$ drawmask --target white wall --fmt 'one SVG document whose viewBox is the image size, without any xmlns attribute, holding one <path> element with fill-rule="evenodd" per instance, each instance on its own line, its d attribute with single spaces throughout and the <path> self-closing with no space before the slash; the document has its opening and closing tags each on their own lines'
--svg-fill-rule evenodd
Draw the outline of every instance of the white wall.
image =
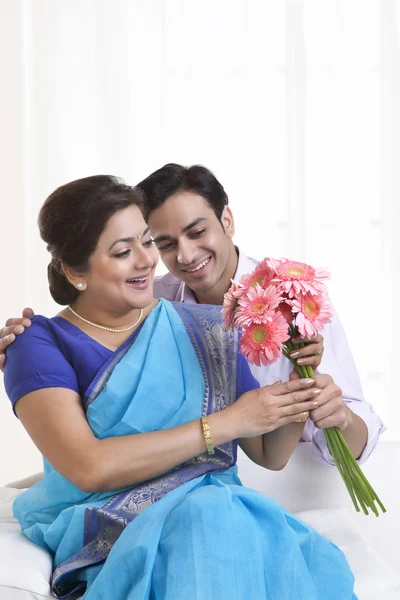
<svg viewBox="0 0 400 600">
<path fill-rule="evenodd" d="M 395 256 L 400 244 L 397 232 L 398 215 L 400 122 L 400 63 L 397 0 L 151 0 L 0 0 L 0 167 L 2 187 L 0 199 L 0 252 L 1 270 L 0 323 L 29 304 L 38 312 L 51 316 L 57 309 L 47 293 L 46 275 L 47 255 L 36 229 L 36 215 L 46 196 L 58 185 L 77 177 L 103 172 L 121 175 L 133 184 L 166 162 L 201 163 L 212 169 L 227 189 L 237 222 L 237 242 L 258 257 L 288 255 L 332 270 L 332 297 L 346 328 L 367 396 L 389 426 L 386 439 L 400 439 L 400 410 L 396 395 L 396 330 L 394 326 L 398 284 Z M 10 410 L 5 394 L 0 390 L 0 484 L 40 468 L 40 458 Z"/>
</svg>

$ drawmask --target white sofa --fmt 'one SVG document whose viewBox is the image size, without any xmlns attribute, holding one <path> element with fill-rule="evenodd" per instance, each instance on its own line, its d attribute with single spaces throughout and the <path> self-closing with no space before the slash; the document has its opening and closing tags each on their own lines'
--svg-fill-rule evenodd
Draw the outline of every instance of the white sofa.
<svg viewBox="0 0 400 600">
<path fill-rule="evenodd" d="M 275 499 L 289 510 L 296 513 L 344 550 L 356 577 L 356 590 L 359 600 L 400 600 L 400 553 L 398 549 L 400 538 L 400 485 L 396 465 L 400 465 L 400 443 L 382 441 L 363 469 L 389 511 L 378 519 L 373 515 L 356 514 L 336 469 L 317 463 L 311 456 L 310 444 L 304 443 L 299 446 L 286 468 L 280 472 L 265 471 L 252 463 L 242 453 L 239 457 L 239 472 L 243 483 Z M 0 600 L 42 600 L 50 598 L 49 581 L 51 573 L 51 560 L 47 553 L 33 545 L 20 533 L 18 523 L 12 518 L 11 509 L 12 501 L 20 491 L 12 488 L 0 488 Z"/>
</svg>

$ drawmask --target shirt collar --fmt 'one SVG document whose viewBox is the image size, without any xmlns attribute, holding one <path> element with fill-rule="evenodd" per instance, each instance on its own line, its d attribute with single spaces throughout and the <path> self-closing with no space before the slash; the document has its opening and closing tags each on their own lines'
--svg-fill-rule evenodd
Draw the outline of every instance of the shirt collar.
<svg viewBox="0 0 400 600">
<path fill-rule="evenodd" d="M 182 282 L 179 289 L 177 301 L 184 303 L 198 303 L 196 298 L 193 292 L 189 286 L 187 286 L 182 280 Z"/>
<path fill-rule="evenodd" d="M 234 280 L 237 281 L 243 276 L 253 271 L 257 265 L 259 261 L 252 257 L 248 256 L 242 251 L 236 247 L 238 254 L 238 264 L 237 269 L 234 276 Z"/>
</svg>

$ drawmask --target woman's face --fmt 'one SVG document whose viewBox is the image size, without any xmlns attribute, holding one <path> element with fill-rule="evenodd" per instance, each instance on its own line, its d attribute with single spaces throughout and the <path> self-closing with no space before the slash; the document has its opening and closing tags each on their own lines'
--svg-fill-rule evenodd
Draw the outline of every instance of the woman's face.
<svg viewBox="0 0 400 600">
<path fill-rule="evenodd" d="M 133 308 L 143 308 L 151 303 L 153 296 L 153 281 L 158 258 L 158 251 L 154 245 L 147 225 L 140 210 L 137 206 L 131 206 L 119 211 L 111 217 L 100 237 L 96 248 L 89 261 L 89 271 L 84 275 L 87 286 L 85 293 L 86 299 L 99 309 L 118 316 Z"/>
</svg>

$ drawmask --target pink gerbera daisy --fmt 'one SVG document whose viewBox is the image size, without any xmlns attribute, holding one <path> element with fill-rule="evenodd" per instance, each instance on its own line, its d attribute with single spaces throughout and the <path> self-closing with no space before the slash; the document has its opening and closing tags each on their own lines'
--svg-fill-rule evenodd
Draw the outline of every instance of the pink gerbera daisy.
<svg viewBox="0 0 400 600">
<path fill-rule="evenodd" d="M 241 297 L 238 301 L 238 306 L 235 317 L 236 324 L 243 327 L 251 325 L 253 323 L 262 323 L 267 320 L 271 320 L 281 300 L 281 297 L 275 286 L 270 286 L 264 289 L 258 284 L 254 287 L 251 287 L 246 294 Z"/>
<path fill-rule="evenodd" d="M 262 324 L 258 324 L 254 323 L 245 329 L 240 341 L 241 351 L 249 362 L 258 366 L 272 364 L 280 357 L 282 344 L 289 339 L 288 328 L 287 322 L 278 311 L 273 316 L 271 321 L 268 321 Z"/>
<path fill-rule="evenodd" d="M 222 310 L 222 314 L 224 318 L 224 327 L 227 329 L 235 325 L 235 312 L 238 306 L 238 300 L 249 291 L 247 287 L 241 283 L 231 280 L 231 286 L 224 296 L 223 306 Z"/>
<path fill-rule="evenodd" d="M 279 260 L 275 259 L 268 259 L 268 266 L 276 272 L 272 280 L 277 283 L 280 290 L 286 293 L 291 298 L 300 293 L 309 293 L 313 295 L 325 294 L 327 290 L 325 282 L 330 276 L 328 271 L 319 268 L 315 269 L 307 264 L 283 258 Z"/>
<path fill-rule="evenodd" d="M 238 300 L 234 296 L 230 288 L 225 294 L 223 304 L 222 310 L 222 314 L 224 319 L 224 327 L 227 329 L 234 326 L 234 321 L 235 311 L 238 305 Z"/>
<path fill-rule="evenodd" d="M 245 286 L 250 287 L 255 287 L 258 285 L 264 289 L 270 284 L 274 275 L 274 271 L 270 267 L 268 264 L 268 258 L 265 258 L 257 264 L 256 268 L 252 272 L 241 277 L 240 280 Z"/>
<path fill-rule="evenodd" d="M 300 294 L 291 301 L 293 312 L 297 313 L 295 323 L 298 328 L 301 337 L 313 337 L 322 329 L 326 323 L 329 323 L 332 315 L 332 307 L 326 295 L 313 295 L 309 292 L 304 295 Z"/>
</svg>

